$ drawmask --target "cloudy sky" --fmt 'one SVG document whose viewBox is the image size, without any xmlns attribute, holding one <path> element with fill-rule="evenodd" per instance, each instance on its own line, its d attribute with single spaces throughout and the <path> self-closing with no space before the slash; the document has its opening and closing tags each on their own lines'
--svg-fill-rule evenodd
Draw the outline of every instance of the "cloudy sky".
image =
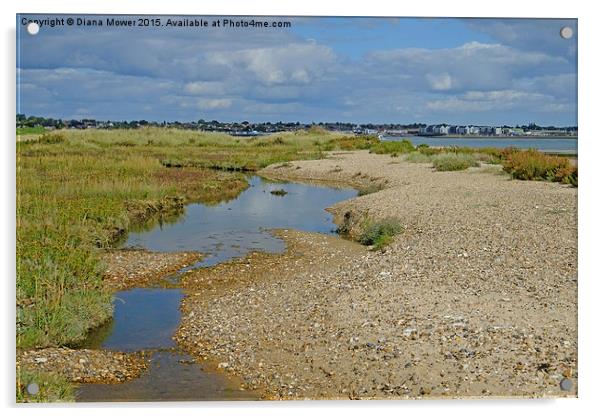
<svg viewBox="0 0 602 416">
<path fill-rule="evenodd" d="M 577 125 L 577 25 L 575 20 L 450 19 L 416 18 L 258 18 L 262 20 L 290 21 L 291 28 L 126 28 L 59 26 L 52 28 L 43 26 L 37 36 L 28 35 L 20 16 L 17 23 L 18 53 L 17 65 L 18 91 L 17 108 L 19 113 L 58 118 L 88 118 L 119 120 L 162 120 L 281 121 L 321 122 L 326 121 L 424 123 L 520 124 L 532 122 L 545 125 Z M 575 36 L 568 41 L 558 34 L 563 26 L 572 26 Z M 26 15 L 30 18 L 42 19 L 49 16 Z M 162 24 L 169 18 L 161 15 Z M 218 16 L 206 20 L 222 20 Z"/>
</svg>

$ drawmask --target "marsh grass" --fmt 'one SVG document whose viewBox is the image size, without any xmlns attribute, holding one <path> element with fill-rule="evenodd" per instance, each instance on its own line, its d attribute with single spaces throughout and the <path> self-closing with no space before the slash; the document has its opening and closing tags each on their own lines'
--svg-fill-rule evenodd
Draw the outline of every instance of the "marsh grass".
<svg viewBox="0 0 602 416">
<path fill-rule="evenodd" d="M 74 386 L 62 376 L 55 374 L 19 369 L 17 369 L 16 392 L 16 403 L 37 403 L 60 402 L 73 402 L 75 398 Z M 39 392 L 34 395 L 30 395 L 26 390 L 27 386 L 31 383 L 36 383 L 39 387 Z"/>
</svg>

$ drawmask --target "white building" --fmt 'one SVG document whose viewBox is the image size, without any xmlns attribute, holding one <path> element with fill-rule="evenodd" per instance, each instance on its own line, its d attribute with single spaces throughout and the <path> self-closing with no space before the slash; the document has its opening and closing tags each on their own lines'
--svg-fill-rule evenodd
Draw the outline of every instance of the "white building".
<svg viewBox="0 0 602 416">
<path fill-rule="evenodd" d="M 435 132 L 436 134 L 445 135 L 449 134 L 449 126 L 445 125 L 439 125 L 438 127 L 437 125 Z"/>
</svg>

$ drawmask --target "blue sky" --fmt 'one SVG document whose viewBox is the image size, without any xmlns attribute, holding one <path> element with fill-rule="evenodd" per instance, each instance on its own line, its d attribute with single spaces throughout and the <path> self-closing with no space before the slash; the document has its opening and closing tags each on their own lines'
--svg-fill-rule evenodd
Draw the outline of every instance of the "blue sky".
<svg viewBox="0 0 602 416">
<path fill-rule="evenodd" d="M 577 20 L 531 19 L 351 18 L 259 18 L 291 22 L 291 27 L 283 29 L 226 28 L 125 28 L 60 26 L 42 28 L 37 36 L 28 35 L 18 16 L 17 26 L 18 56 L 18 111 L 25 114 L 61 118 L 175 120 L 217 119 L 224 121 L 298 121 L 305 122 L 338 121 L 386 123 L 522 124 L 532 122 L 545 125 L 577 125 Z M 575 36 L 567 41 L 558 34 L 563 26 L 572 26 Z M 30 19 L 42 19 L 50 16 L 26 15 Z"/>
</svg>

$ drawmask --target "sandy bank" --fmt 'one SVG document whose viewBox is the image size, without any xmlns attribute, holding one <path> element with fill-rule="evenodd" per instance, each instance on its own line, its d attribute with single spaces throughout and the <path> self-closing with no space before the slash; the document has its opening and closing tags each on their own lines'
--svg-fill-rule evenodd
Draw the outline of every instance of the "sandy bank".
<svg viewBox="0 0 602 416">
<path fill-rule="evenodd" d="M 172 252 L 165 253 L 142 250 L 125 249 L 123 250 L 108 250 L 101 255 L 102 262 L 105 267 L 103 278 L 106 285 L 113 290 L 121 290 L 130 289 L 136 287 L 147 287 L 170 274 L 178 270 L 195 262 L 200 261 L 202 257 L 200 253 Z"/>
<path fill-rule="evenodd" d="M 326 160 L 294 162 L 282 167 L 270 167 L 261 172 L 268 177 L 308 181 L 331 181 L 356 185 L 378 180 L 386 184 L 384 190 L 340 203 L 330 209 L 340 221 L 349 212 L 352 218 L 397 216 L 406 228 L 382 254 L 334 237 L 291 231 L 282 234 L 289 248 L 282 256 L 260 254 L 188 274 L 184 283 L 190 293 L 183 304 L 183 322 L 177 334 L 178 342 L 197 356 L 209 356 L 223 363 L 222 367 L 243 377 L 248 387 L 261 386 L 274 398 L 367 398 L 501 396 L 576 396 L 577 336 L 577 189 L 556 183 L 512 181 L 492 168 L 476 168 L 461 172 L 434 172 L 428 165 L 404 163 L 400 158 L 359 152 L 339 153 Z M 564 377 L 574 382 L 571 391 L 562 391 L 558 386 Z"/>
</svg>

